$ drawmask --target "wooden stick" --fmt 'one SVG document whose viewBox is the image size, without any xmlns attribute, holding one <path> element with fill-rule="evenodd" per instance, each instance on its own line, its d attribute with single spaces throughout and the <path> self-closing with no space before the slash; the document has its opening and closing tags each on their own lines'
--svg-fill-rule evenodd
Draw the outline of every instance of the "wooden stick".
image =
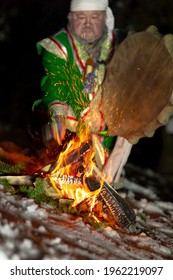
<svg viewBox="0 0 173 280">
<path fill-rule="evenodd" d="M 7 175 L 5 176 L 0 176 L 0 179 L 5 180 L 6 180 L 12 185 L 33 185 L 33 176 L 27 175 L 17 176 L 13 176 Z"/>
</svg>

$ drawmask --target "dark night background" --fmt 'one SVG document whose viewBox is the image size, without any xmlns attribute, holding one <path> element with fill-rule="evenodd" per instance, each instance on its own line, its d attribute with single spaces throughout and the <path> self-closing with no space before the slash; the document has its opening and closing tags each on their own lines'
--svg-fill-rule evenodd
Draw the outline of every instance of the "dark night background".
<svg viewBox="0 0 173 280">
<path fill-rule="evenodd" d="M 36 45 L 37 41 L 57 31 L 61 27 L 66 24 L 66 17 L 68 13 L 69 5 L 70 1 L 46 0 L 7 0 L 0 3 L 0 87 L 1 91 L 0 114 L 0 141 L 9 140 L 13 140 L 17 143 L 26 147 L 29 142 L 26 128 L 31 119 L 31 108 L 34 101 L 40 97 L 40 82 L 42 74 L 40 58 L 37 54 Z M 116 21 L 116 27 L 127 30 L 132 29 L 139 31 L 143 30 L 150 25 L 156 25 L 162 34 L 173 33 L 173 19 L 172 15 L 173 7 L 173 0 L 120 0 L 118 1 L 110 1 L 110 5 L 114 13 Z M 170 135 L 166 134 L 165 128 L 159 128 L 151 139 L 146 138 L 140 140 L 138 144 L 134 146 L 129 159 L 132 163 L 164 173 L 164 174 L 173 175 L 173 134 Z M 11 129 L 9 134 L 8 126 Z"/>
</svg>

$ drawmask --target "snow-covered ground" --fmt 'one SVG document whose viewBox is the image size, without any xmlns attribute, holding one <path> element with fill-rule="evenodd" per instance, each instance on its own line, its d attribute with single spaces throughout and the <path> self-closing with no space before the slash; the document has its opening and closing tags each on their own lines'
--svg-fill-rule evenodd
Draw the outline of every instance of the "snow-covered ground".
<svg viewBox="0 0 173 280">
<path fill-rule="evenodd" d="M 93 259 L 135 259 L 139 260 L 148 259 L 154 259 L 158 260 L 165 259 L 173 259 L 173 202 L 168 200 L 162 199 L 157 189 L 157 184 L 161 184 L 161 177 L 149 171 L 148 173 L 143 171 L 135 177 L 135 168 L 133 169 L 134 178 L 140 177 L 140 184 L 134 181 L 133 176 L 124 180 L 125 187 L 120 191 L 121 195 L 125 197 L 131 206 L 135 209 L 136 215 L 136 225 L 140 232 L 138 233 L 131 233 L 123 232 L 108 225 L 103 227 L 96 227 L 81 217 L 67 213 L 62 213 L 58 214 L 47 205 L 39 206 L 31 199 L 12 194 L 6 190 L 2 184 L 0 186 L 0 259 L 22 260 L 25 259 L 39 259 L 43 260 L 48 259 L 86 259 L 84 260 Z M 162 178 L 163 186 L 165 182 Z"/>
</svg>

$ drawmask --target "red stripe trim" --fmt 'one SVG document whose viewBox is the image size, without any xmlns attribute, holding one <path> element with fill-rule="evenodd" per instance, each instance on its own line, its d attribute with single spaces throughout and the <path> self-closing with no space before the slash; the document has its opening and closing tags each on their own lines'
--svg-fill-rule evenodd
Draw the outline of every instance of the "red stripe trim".
<svg viewBox="0 0 173 280">
<path fill-rule="evenodd" d="M 67 116 L 67 119 L 75 121 L 77 121 L 77 119 L 76 118 L 71 116 Z"/>
<path fill-rule="evenodd" d="M 67 110 L 68 108 L 67 104 L 64 103 L 59 101 L 54 101 L 56 102 L 51 103 L 49 107 L 51 107 L 55 105 L 60 105 L 66 108 Z"/>
<path fill-rule="evenodd" d="M 105 164 L 108 158 L 108 155 L 105 149 L 104 150 L 104 164 Z"/>
<path fill-rule="evenodd" d="M 49 37 L 50 39 L 51 40 L 56 44 L 63 53 L 65 56 L 67 60 L 67 54 L 63 49 L 61 45 L 56 38 L 52 37 Z"/>
<path fill-rule="evenodd" d="M 69 31 L 68 30 L 67 28 L 66 31 L 70 39 L 73 49 L 75 53 L 75 55 L 79 63 L 79 64 L 83 71 L 84 71 L 85 67 L 82 61 L 79 56 L 76 46 L 72 37 Z"/>
<path fill-rule="evenodd" d="M 85 109 L 84 110 L 81 114 L 81 118 L 83 119 L 87 116 L 90 111 L 90 107 L 88 107 Z"/>
<path fill-rule="evenodd" d="M 100 110 L 100 118 L 101 120 L 99 132 L 100 130 L 101 132 L 104 126 L 104 119 L 103 114 Z"/>
</svg>

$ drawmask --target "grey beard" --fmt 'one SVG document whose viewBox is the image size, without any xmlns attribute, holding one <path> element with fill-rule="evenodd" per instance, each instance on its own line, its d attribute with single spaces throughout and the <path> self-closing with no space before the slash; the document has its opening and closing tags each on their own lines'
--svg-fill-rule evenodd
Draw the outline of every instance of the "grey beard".
<svg viewBox="0 0 173 280">
<path fill-rule="evenodd" d="M 91 41 L 91 42 L 87 40 L 86 39 L 79 36 L 74 33 L 69 23 L 68 28 L 68 29 L 76 39 L 77 40 L 82 44 L 85 46 L 86 46 L 86 48 L 88 52 L 92 52 L 98 50 L 101 46 L 103 42 L 106 39 L 108 32 L 106 25 L 102 36 L 98 39 L 94 41 Z"/>
</svg>

